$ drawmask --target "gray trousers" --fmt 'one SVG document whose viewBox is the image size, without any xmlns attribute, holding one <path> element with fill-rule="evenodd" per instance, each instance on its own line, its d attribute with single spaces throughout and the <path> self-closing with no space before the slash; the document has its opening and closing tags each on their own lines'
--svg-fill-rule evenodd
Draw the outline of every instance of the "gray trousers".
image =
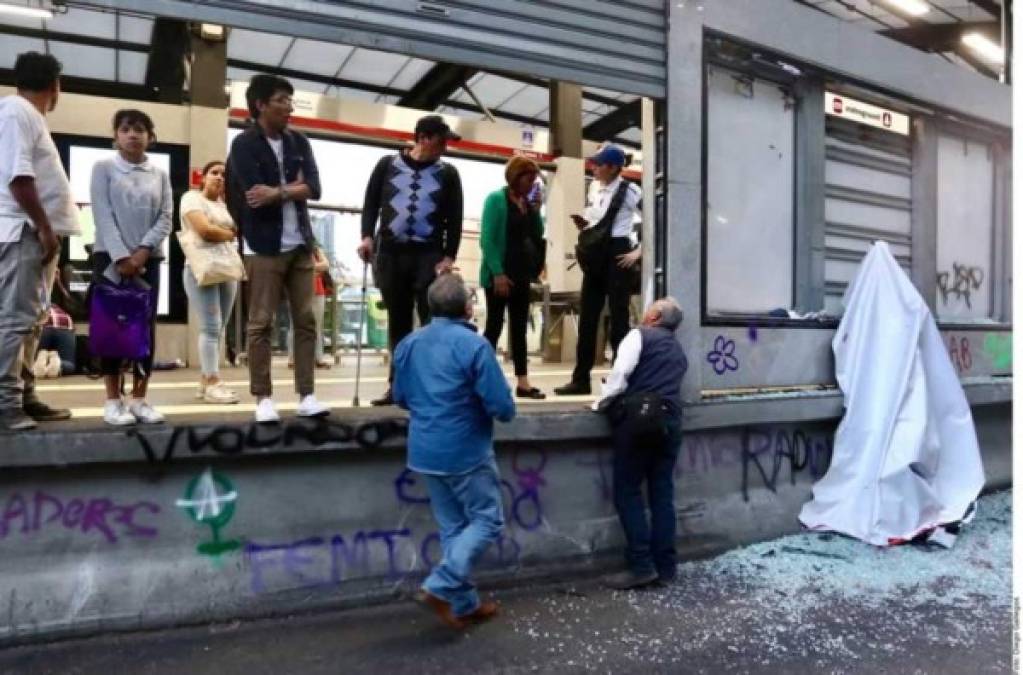
<svg viewBox="0 0 1023 675">
<path fill-rule="evenodd" d="M 43 328 L 48 319 L 52 292 L 60 256 L 58 252 L 51 261 L 42 267 L 43 300 L 40 305 L 37 318 L 24 342 L 21 372 L 21 376 L 23 384 L 23 401 L 26 403 L 36 398 L 35 389 L 35 377 L 33 369 L 37 354 Z"/>
<path fill-rule="evenodd" d="M 0 410 L 17 409 L 22 408 L 23 383 L 21 376 L 25 345 L 38 321 L 44 302 L 45 285 L 43 281 L 42 259 L 42 249 L 35 231 L 26 224 L 23 228 L 20 240 L 13 242 L 0 242 Z"/>
</svg>

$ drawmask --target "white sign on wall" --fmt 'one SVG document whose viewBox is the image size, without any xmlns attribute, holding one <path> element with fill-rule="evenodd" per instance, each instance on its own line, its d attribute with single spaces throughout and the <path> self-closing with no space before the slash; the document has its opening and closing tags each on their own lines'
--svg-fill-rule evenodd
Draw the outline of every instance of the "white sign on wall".
<svg viewBox="0 0 1023 675">
<path fill-rule="evenodd" d="M 903 135 L 909 135 L 909 116 L 868 103 L 830 92 L 825 92 L 825 114 L 847 119 L 870 126 L 883 129 Z"/>
</svg>

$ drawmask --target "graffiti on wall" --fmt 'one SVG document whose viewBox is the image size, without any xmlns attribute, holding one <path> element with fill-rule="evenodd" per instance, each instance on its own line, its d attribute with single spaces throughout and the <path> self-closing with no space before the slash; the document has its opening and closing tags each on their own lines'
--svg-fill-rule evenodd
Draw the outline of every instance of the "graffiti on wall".
<svg viewBox="0 0 1023 675">
<path fill-rule="evenodd" d="M 722 375 L 729 371 L 737 371 L 740 365 L 736 351 L 736 345 L 734 340 L 726 338 L 725 336 L 719 335 L 715 340 L 713 349 L 707 355 L 707 361 L 710 363 L 716 374 Z"/>
<path fill-rule="evenodd" d="M 950 359 L 958 374 L 962 375 L 969 372 L 973 366 L 973 356 L 971 350 L 971 346 L 970 339 L 965 336 L 958 336 L 953 335 L 948 338 L 948 350 Z"/>
<path fill-rule="evenodd" d="M 428 572 L 442 557 L 440 534 L 432 526 L 433 520 L 428 510 L 430 499 L 425 485 L 420 476 L 408 469 L 402 469 L 392 482 L 396 504 L 407 513 L 420 511 L 418 521 L 430 523 L 428 527 L 420 529 L 407 525 L 390 528 L 359 529 L 351 532 L 312 536 L 284 542 L 245 541 L 243 550 L 250 572 L 250 589 L 257 594 L 283 589 L 334 587 L 347 579 L 384 574 L 390 581 Z M 523 448 L 511 452 L 511 476 L 501 480 L 506 529 L 484 556 L 480 566 L 506 568 L 517 564 L 521 550 L 518 534 L 537 530 L 545 523 L 541 490 L 547 483 L 544 473 L 548 456 L 542 449 Z"/>
<path fill-rule="evenodd" d="M 159 533 L 148 517 L 161 513 L 160 505 L 148 501 L 120 502 L 111 497 L 71 498 L 57 496 L 36 489 L 31 495 L 18 492 L 9 495 L 5 502 L 0 520 L 0 540 L 16 536 L 31 536 L 45 530 L 62 530 L 96 536 L 113 545 L 126 538 L 150 539 Z"/>
<path fill-rule="evenodd" d="M 993 368 L 997 370 L 1011 370 L 1013 361 L 1012 344 L 1012 335 L 1004 333 L 990 333 L 985 336 L 983 347 L 984 353 L 990 358 Z"/>
<path fill-rule="evenodd" d="M 791 427 L 749 427 L 737 432 L 684 435 L 674 471 L 676 481 L 684 479 L 696 480 L 706 475 L 728 473 L 734 470 L 741 471 L 741 487 L 744 500 L 748 502 L 750 490 L 759 483 L 772 492 L 777 492 L 781 478 L 788 477 L 790 484 L 795 485 L 798 475 L 804 474 L 815 480 L 822 477 L 830 466 L 833 444 L 831 433 Z M 591 457 L 578 458 L 575 465 L 595 469 L 594 483 L 603 501 L 611 501 L 613 481 L 612 453 L 606 450 Z"/>
<path fill-rule="evenodd" d="M 216 556 L 241 548 L 241 542 L 236 539 L 221 539 L 221 531 L 233 518 L 238 494 L 229 478 L 208 467 L 203 473 L 190 480 L 181 499 L 177 499 L 176 506 L 184 511 L 194 522 L 210 527 L 212 540 L 201 542 L 197 547 L 198 552 L 204 555 Z"/>
<path fill-rule="evenodd" d="M 965 302 L 967 308 L 972 308 L 971 298 L 972 293 L 980 289 L 985 277 L 985 273 L 981 268 L 958 263 L 953 263 L 951 271 L 945 271 L 937 273 L 937 287 L 942 299 L 943 305 L 948 306 L 950 299 L 959 302 Z"/>
<path fill-rule="evenodd" d="M 314 420 L 295 419 L 281 425 L 261 425 L 254 422 L 248 426 L 224 425 L 207 429 L 183 426 L 175 427 L 158 452 L 153 439 L 140 429 L 132 429 L 127 433 L 137 440 L 144 456 L 149 463 L 168 463 L 184 450 L 193 456 L 207 452 L 222 455 L 231 456 L 253 451 L 299 447 L 319 447 L 354 444 L 363 449 L 372 449 L 393 438 L 407 436 L 407 420 L 402 418 L 375 420 L 354 426 L 329 418 L 318 418 Z"/>
<path fill-rule="evenodd" d="M 823 477 L 830 465 L 834 445 L 830 436 L 815 437 L 799 429 L 794 430 L 748 427 L 742 431 L 742 491 L 744 500 L 749 502 L 749 490 L 754 469 L 766 488 L 772 492 L 777 492 L 778 484 L 787 471 L 790 484 L 796 485 L 796 475 L 805 471 L 815 480 Z"/>
</svg>

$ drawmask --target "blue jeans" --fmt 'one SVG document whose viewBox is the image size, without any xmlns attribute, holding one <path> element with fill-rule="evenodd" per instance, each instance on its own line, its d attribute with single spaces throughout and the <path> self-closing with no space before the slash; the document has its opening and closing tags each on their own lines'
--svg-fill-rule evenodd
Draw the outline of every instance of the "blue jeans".
<svg viewBox="0 0 1023 675">
<path fill-rule="evenodd" d="M 463 616 L 476 610 L 481 605 L 476 587 L 470 580 L 473 567 L 489 546 L 499 538 L 503 527 L 503 515 L 500 479 L 495 459 L 492 459 L 467 473 L 459 475 L 424 475 L 432 510 L 438 525 L 443 558 L 423 583 L 423 588 L 430 593 L 450 603 L 456 616 Z"/>
<path fill-rule="evenodd" d="M 203 376 L 218 375 L 220 362 L 220 338 L 233 308 L 238 289 L 238 282 L 232 281 L 204 286 L 199 286 L 189 266 L 185 265 L 183 271 L 183 283 L 186 294 L 199 320 L 199 335 L 198 342 L 200 364 Z"/>
<path fill-rule="evenodd" d="M 666 433 L 662 443 L 651 445 L 635 444 L 623 424 L 613 429 L 613 488 L 614 502 L 626 539 L 625 559 L 630 570 L 640 576 L 655 572 L 665 579 L 674 578 L 677 561 L 675 545 L 676 519 L 674 508 L 674 486 L 673 473 L 681 445 L 681 419 L 673 418 L 666 425 Z M 646 483 L 651 515 L 648 524 L 643 496 L 643 484 Z"/>
</svg>

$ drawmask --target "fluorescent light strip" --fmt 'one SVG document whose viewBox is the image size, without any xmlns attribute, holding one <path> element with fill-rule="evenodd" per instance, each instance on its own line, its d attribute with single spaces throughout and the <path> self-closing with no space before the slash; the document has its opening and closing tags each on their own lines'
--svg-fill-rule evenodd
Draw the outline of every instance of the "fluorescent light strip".
<svg viewBox="0 0 1023 675">
<path fill-rule="evenodd" d="M 984 35 L 979 33 L 968 33 L 962 37 L 963 44 L 970 48 L 983 58 L 993 63 L 1004 64 L 1004 49 Z"/>
<path fill-rule="evenodd" d="M 912 16 L 922 16 L 930 11 L 930 5 L 923 0 L 884 0 L 887 4 L 903 12 Z"/>
<path fill-rule="evenodd" d="M 0 3 L 0 13 L 5 14 L 11 14 L 28 17 L 44 19 L 53 19 L 54 16 L 52 11 L 41 7 L 37 7 Z"/>
</svg>

